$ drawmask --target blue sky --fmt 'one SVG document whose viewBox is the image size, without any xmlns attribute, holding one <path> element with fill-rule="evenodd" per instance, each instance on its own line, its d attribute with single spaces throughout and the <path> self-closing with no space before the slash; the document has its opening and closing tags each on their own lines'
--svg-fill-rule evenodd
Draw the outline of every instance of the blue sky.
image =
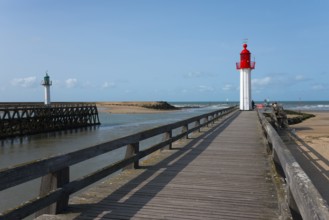
<svg viewBox="0 0 329 220">
<path fill-rule="evenodd" d="M 40 84 L 47 70 L 53 83 L 51 90 L 52 101 L 209 101 L 239 101 L 239 73 L 235 68 L 235 63 L 239 60 L 243 39 L 248 38 L 248 47 L 256 61 L 256 68 L 252 73 L 252 95 L 254 100 L 263 100 L 267 97 L 271 100 L 329 100 L 329 63 L 327 59 L 329 46 L 329 1 L 324 0 L 310 1 L 286 0 L 271 1 L 259 0 L 245 1 L 195 0 L 35 0 L 0 0 L 0 102 L 15 101 L 43 101 L 43 88 Z"/>
</svg>

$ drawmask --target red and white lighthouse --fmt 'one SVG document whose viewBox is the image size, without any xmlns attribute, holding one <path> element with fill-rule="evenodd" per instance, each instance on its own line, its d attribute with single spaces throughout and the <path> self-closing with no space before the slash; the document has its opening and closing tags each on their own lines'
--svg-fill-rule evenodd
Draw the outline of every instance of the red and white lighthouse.
<svg viewBox="0 0 329 220">
<path fill-rule="evenodd" d="M 240 62 L 236 63 L 236 68 L 241 71 L 240 72 L 240 110 L 252 110 L 252 106 L 251 101 L 252 103 L 251 94 L 251 70 L 255 68 L 255 62 L 250 61 L 250 57 L 251 53 L 247 49 L 247 44 L 243 44 L 243 49 L 240 54 Z"/>
</svg>

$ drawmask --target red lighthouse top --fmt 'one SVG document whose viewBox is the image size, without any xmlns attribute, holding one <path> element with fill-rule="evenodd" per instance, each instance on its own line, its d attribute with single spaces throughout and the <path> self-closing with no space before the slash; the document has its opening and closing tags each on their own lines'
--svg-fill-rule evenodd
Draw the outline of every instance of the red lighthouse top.
<svg viewBox="0 0 329 220">
<path fill-rule="evenodd" d="M 250 57 L 251 53 L 247 49 L 247 44 L 243 44 L 243 48 L 245 48 L 241 51 L 240 56 L 240 62 L 238 63 L 236 63 L 236 68 L 239 69 L 243 69 L 247 68 L 254 69 L 255 67 L 255 62 L 250 61 Z"/>
</svg>

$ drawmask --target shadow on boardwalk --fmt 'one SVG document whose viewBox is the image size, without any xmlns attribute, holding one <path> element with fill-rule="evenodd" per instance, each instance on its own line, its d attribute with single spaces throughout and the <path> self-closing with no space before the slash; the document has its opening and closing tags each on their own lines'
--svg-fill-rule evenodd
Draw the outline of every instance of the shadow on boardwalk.
<svg viewBox="0 0 329 220">
<path fill-rule="evenodd" d="M 286 132 L 280 132 L 281 137 L 297 161 L 306 173 L 310 178 L 317 189 L 324 199 L 329 203 L 329 171 L 328 169 L 329 165 L 329 161 L 325 157 L 320 154 L 298 136 L 294 134 Z"/>
<path fill-rule="evenodd" d="M 213 127 L 208 131 L 193 139 L 185 146 L 181 148 L 173 148 L 176 152 L 172 154 L 154 166 L 149 166 L 141 167 L 142 170 L 140 174 L 131 180 L 127 181 L 124 185 L 120 186 L 109 195 L 97 203 L 81 204 L 74 204 L 70 205 L 69 212 L 79 213 L 79 215 L 73 219 L 109 219 L 113 218 L 118 219 L 129 219 L 135 216 L 139 211 L 174 179 L 178 174 L 207 148 L 213 139 L 221 133 L 240 113 L 236 112 L 233 116 L 223 120 L 220 124 Z M 152 214 L 157 215 L 156 211 L 152 210 L 149 216 L 143 216 L 146 218 L 153 218 Z"/>
</svg>

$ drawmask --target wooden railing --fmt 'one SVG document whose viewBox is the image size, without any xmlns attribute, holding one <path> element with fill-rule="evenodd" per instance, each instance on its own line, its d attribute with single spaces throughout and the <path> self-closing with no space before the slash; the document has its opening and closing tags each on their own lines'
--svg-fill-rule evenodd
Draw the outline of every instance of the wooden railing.
<svg viewBox="0 0 329 220">
<path fill-rule="evenodd" d="M 21 219 L 32 214 L 37 212 L 36 215 L 47 214 L 54 214 L 59 213 L 67 208 L 70 195 L 111 174 L 133 164 L 135 168 L 139 168 L 139 160 L 157 150 L 169 146 L 170 149 L 172 143 L 187 136 L 191 133 L 194 132 L 225 115 L 237 109 L 236 107 L 231 107 L 225 109 L 219 110 L 170 124 L 165 125 L 144 131 L 124 137 L 104 143 L 66 154 L 36 161 L 11 168 L 0 170 L 0 191 L 7 189 L 34 179 L 42 177 L 41 185 L 40 196 L 24 203 L 18 207 L 6 211 L 0 214 L 0 220 L 9 219 Z M 78 179 L 70 181 L 69 176 L 71 166 L 95 157 L 123 147 L 127 146 L 127 153 L 125 158 L 113 164 L 111 164 L 103 168 Z M 141 141 L 162 134 L 165 136 L 164 140 L 142 151 L 139 147 Z M 182 132 L 175 134 L 172 130 L 181 128 Z"/>
<path fill-rule="evenodd" d="M 260 119 L 263 129 L 265 135 L 271 151 L 271 155 L 274 162 L 279 169 L 282 175 L 286 182 L 287 202 L 290 208 L 301 215 L 303 219 L 309 220 L 314 219 L 329 220 L 329 210 L 328 206 L 326 202 L 319 193 L 307 175 L 300 166 L 293 156 L 276 131 L 259 110 L 258 115 Z"/>
</svg>

